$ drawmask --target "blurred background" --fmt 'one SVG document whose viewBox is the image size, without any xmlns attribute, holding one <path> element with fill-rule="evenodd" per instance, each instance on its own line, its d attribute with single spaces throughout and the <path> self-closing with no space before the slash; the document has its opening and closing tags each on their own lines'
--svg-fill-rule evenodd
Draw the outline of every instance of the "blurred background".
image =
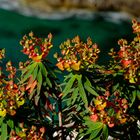
<svg viewBox="0 0 140 140">
<path fill-rule="evenodd" d="M 88 36 L 90 36 L 94 42 L 98 44 L 101 51 L 100 56 L 99 63 L 104 64 L 108 61 L 109 58 L 107 54 L 112 47 L 118 49 L 117 41 L 121 38 L 131 40 L 132 36 L 131 20 L 134 18 L 139 18 L 140 10 L 140 0 L 0 0 L 0 48 L 6 48 L 6 58 L 4 61 L 12 60 L 17 66 L 19 61 L 27 59 L 21 52 L 22 47 L 19 45 L 19 41 L 20 41 L 23 35 L 27 34 L 32 30 L 36 36 L 43 37 L 47 37 L 48 33 L 52 32 L 54 46 L 49 56 L 55 64 L 55 60 L 51 58 L 54 52 L 59 51 L 59 47 L 60 43 L 64 41 L 68 38 L 72 38 L 77 35 L 78 35 L 85 41 Z"/>
</svg>

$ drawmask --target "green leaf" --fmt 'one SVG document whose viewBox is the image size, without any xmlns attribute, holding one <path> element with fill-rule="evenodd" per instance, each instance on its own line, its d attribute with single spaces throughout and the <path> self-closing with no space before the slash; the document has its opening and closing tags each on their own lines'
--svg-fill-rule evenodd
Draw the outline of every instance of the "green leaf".
<svg viewBox="0 0 140 140">
<path fill-rule="evenodd" d="M 101 128 L 103 128 L 103 123 L 101 122 L 95 122 L 93 123 L 94 125 L 95 126 L 91 129 L 93 130 Z"/>
<path fill-rule="evenodd" d="M 6 123 L 2 123 L 1 128 L 1 140 L 7 140 L 8 136 L 7 128 L 7 124 Z"/>
<path fill-rule="evenodd" d="M 89 138 L 89 140 L 95 140 L 100 132 L 101 132 L 102 128 L 101 126 L 99 129 L 95 129 L 94 132 L 93 130 Z"/>
<path fill-rule="evenodd" d="M 70 90 L 71 96 L 68 97 L 70 98 L 67 98 L 64 100 L 67 104 L 69 106 L 73 105 L 73 104 L 77 98 L 78 94 L 77 92 L 77 94 L 74 92 L 78 90 L 79 92 L 78 88 L 74 88 Z"/>
<path fill-rule="evenodd" d="M 71 97 L 72 99 L 72 104 L 74 104 L 77 98 L 79 92 L 77 91 L 79 91 L 78 88 L 75 88 L 73 92 Z"/>
<path fill-rule="evenodd" d="M 47 79 L 45 79 L 47 84 L 48 84 L 49 87 L 52 87 L 52 84 L 48 76 L 48 72 L 44 64 L 43 63 L 39 63 L 39 66 L 41 70 L 42 76 L 43 76 Z"/>
<path fill-rule="evenodd" d="M 108 111 L 109 116 L 113 116 L 114 114 L 115 113 L 113 108 L 109 108 Z"/>
<path fill-rule="evenodd" d="M 15 127 L 16 134 L 17 133 L 21 131 L 22 130 L 18 127 Z"/>
<path fill-rule="evenodd" d="M 135 101 L 137 95 L 138 94 L 136 93 L 140 91 L 134 90 L 132 93 L 132 95 L 130 107 L 132 106 Z"/>
<path fill-rule="evenodd" d="M 79 93 L 85 105 L 85 107 L 88 107 L 88 102 L 86 94 L 82 83 L 82 75 L 77 75 L 76 77 L 78 81 L 78 83 Z"/>
<path fill-rule="evenodd" d="M 23 77 L 21 81 L 21 83 L 23 83 L 28 79 L 35 69 L 36 65 L 36 63 L 33 63 L 30 68 L 24 76 L 23 74 Z"/>
<path fill-rule="evenodd" d="M 42 84 L 42 76 L 41 69 L 40 69 L 37 76 L 37 82 L 38 80 L 37 85 L 37 94 L 40 94 L 40 92 Z"/>
<path fill-rule="evenodd" d="M 7 120 L 7 124 L 12 130 L 14 128 L 14 124 L 13 120 L 9 120 L 11 119 Z"/>
<path fill-rule="evenodd" d="M 20 76 L 23 76 L 29 69 L 30 71 L 30 67 L 31 68 L 33 63 L 30 63 L 29 65 L 25 67 L 22 71 L 22 75 Z M 34 62 L 34 64 L 35 64 L 35 63 Z"/>
<path fill-rule="evenodd" d="M 42 76 L 41 69 L 40 69 L 37 76 L 37 80 L 41 88 L 42 84 Z"/>
<path fill-rule="evenodd" d="M 64 98 L 66 95 L 67 97 L 67 95 L 70 91 L 72 87 L 76 77 L 74 76 L 76 75 L 72 75 L 70 79 L 67 83 L 63 91 L 63 95 L 64 94 L 62 98 Z"/>
<path fill-rule="evenodd" d="M 86 83 L 85 81 L 84 86 L 87 91 L 95 96 L 99 96 L 99 94 L 93 89 L 91 84 L 88 78 L 86 78 Z"/>
<path fill-rule="evenodd" d="M 92 85 L 89 79 L 86 77 L 86 80 L 85 85 L 87 85 L 91 87 L 92 87 Z"/>
<path fill-rule="evenodd" d="M 100 137 L 96 137 L 98 138 L 94 138 L 94 140 L 101 140 Z"/>
<path fill-rule="evenodd" d="M 120 85 L 118 82 L 117 84 L 112 87 L 112 89 L 113 91 L 111 92 L 115 92 L 117 90 Z"/>
<path fill-rule="evenodd" d="M 0 117 L 0 127 L 2 125 L 4 118 L 5 117 Z"/>
<path fill-rule="evenodd" d="M 107 90 L 105 89 L 100 86 L 100 87 L 96 85 L 96 89 L 100 91 L 105 92 Z"/>
<path fill-rule="evenodd" d="M 90 135 L 92 133 L 92 129 L 89 129 L 89 127 L 85 133 L 84 131 L 84 137 L 86 135 Z"/>
<path fill-rule="evenodd" d="M 92 129 L 92 131 L 96 129 L 100 129 L 98 128 L 103 127 L 103 123 L 99 122 L 94 122 L 90 120 L 85 122 L 87 126 L 91 129 Z"/>
<path fill-rule="evenodd" d="M 63 77 L 65 77 L 64 80 L 65 81 L 66 81 L 72 77 L 74 75 L 71 73 L 66 76 Z"/>
<path fill-rule="evenodd" d="M 69 98 L 65 100 L 67 104 L 67 106 L 70 106 L 72 101 L 72 100 L 73 99 Z"/>
<path fill-rule="evenodd" d="M 105 140 L 109 139 L 108 138 L 108 129 L 106 125 L 104 124 L 102 135 L 102 139 Z"/>
<path fill-rule="evenodd" d="M 41 70 L 43 76 L 47 78 L 48 76 L 48 72 L 46 68 L 43 63 L 39 63 L 39 66 Z"/>
<path fill-rule="evenodd" d="M 49 78 L 47 76 L 46 78 L 46 82 L 50 88 L 52 88 L 52 84 Z"/>
<path fill-rule="evenodd" d="M 90 135 L 89 140 L 96 139 L 98 135 L 100 138 L 101 134 L 101 130 L 102 130 L 104 125 L 103 124 L 102 122 L 95 122 L 91 121 L 89 117 L 84 117 L 85 123 L 85 124 L 87 127 L 87 132 L 86 130 L 85 135 Z"/>
<path fill-rule="evenodd" d="M 37 76 L 38 72 L 38 65 L 37 65 L 34 70 L 33 73 L 33 79 L 35 80 Z"/>
<path fill-rule="evenodd" d="M 39 95 L 41 90 L 41 87 L 39 83 L 37 83 L 37 95 Z"/>
</svg>

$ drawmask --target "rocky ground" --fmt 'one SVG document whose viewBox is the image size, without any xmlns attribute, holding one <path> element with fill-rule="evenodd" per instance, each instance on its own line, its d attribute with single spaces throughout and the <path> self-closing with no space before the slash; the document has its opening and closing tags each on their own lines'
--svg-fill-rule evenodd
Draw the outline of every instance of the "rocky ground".
<svg viewBox="0 0 140 140">
<path fill-rule="evenodd" d="M 127 19 L 133 16 L 136 16 L 136 14 L 132 14 L 132 12 L 128 13 L 124 11 L 126 10 L 122 10 L 124 4 L 126 7 L 125 2 L 126 0 L 102 0 L 86 0 L 86 3 L 85 0 L 50 0 L 52 1 L 48 0 L 0 0 L 0 8 L 11 10 L 15 11 L 27 16 L 37 16 L 38 18 L 53 19 L 62 19 L 71 17 L 75 16 L 78 18 L 93 19 L 96 15 L 96 14 L 100 15 L 99 14 L 107 19 L 111 19 L 115 21 L 116 21 L 119 19 Z M 132 5 L 135 5 L 128 2 L 127 6 L 128 5 L 129 5 L 128 9 L 132 9 Z M 138 2 L 139 6 L 140 4 L 139 0 L 134 0 Z M 137 3 L 135 7 L 139 7 L 137 5 Z M 128 1 L 133 1 L 131 0 L 127 0 Z"/>
</svg>

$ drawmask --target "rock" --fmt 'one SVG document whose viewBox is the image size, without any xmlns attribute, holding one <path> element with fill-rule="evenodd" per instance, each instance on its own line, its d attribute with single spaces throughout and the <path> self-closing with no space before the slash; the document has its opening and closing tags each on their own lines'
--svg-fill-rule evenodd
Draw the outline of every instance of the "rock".
<svg viewBox="0 0 140 140">
<path fill-rule="evenodd" d="M 82 8 L 89 9 L 95 11 L 124 11 L 130 13 L 131 15 L 138 16 L 140 15 L 140 0 L 85 0 L 51 0 L 21 0 L 21 2 L 25 4 L 27 6 L 29 6 L 36 9 L 44 11 L 48 11 L 58 9 L 63 10 L 61 9 L 66 9 L 66 10 L 74 8 Z"/>
</svg>

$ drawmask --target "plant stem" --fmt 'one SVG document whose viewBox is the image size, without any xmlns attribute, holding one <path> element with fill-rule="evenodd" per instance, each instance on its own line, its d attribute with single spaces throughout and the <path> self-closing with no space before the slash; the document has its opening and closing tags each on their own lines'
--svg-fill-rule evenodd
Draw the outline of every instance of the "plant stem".
<svg viewBox="0 0 140 140">
<path fill-rule="evenodd" d="M 58 102 L 58 106 L 59 112 L 58 113 L 59 123 L 60 131 L 60 135 L 59 136 L 60 140 L 63 140 L 64 139 L 63 130 L 62 116 L 62 102 L 61 97 L 59 97 Z"/>
</svg>

